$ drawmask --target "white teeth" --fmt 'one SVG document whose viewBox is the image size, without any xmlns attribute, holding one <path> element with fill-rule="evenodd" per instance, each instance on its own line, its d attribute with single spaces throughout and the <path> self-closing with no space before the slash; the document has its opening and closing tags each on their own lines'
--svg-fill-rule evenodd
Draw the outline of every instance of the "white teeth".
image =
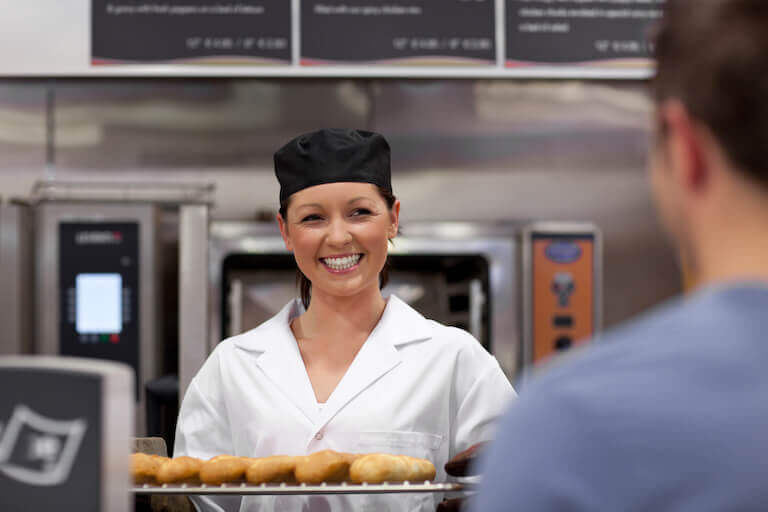
<svg viewBox="0 0 768 512">
<path fill-rule="evenodd" d="M 335 270 L 344 270 L 352 267 L 357 264 L 362 256 L 363 255 L 356 255 L 339 258 L 324 258 L 323 261 L 327 266 Z"/>
</svg>

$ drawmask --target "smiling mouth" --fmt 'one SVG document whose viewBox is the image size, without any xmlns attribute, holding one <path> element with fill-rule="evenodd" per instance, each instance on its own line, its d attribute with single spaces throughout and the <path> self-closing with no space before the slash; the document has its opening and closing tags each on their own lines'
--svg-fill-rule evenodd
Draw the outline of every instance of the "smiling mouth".
<svg viewBox="0 0 768 512">
<path fill-rule="evenodd" d="M 354 267 L 359 263 L 363 256 L 362 254 L 355 254 L 347 256 L 341 257 L 320 258 L 321 261 L 325 266 L 334 271 L 343 271 L 348 270 Z"/>
</svg>

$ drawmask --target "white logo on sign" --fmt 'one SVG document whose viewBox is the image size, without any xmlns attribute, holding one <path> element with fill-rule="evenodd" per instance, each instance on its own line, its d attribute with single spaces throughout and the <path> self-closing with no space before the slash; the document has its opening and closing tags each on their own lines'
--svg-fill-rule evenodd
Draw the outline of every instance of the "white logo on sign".
<svg viewBox="0 0 768 512">
<path fill-rule="evenodd" d="M 0 471 L 10 477 L 27 484 L 41 486 L 51 486 L 60 484 L 68 479 L 84 434 L 88 426 L 84 419 L 64 421 L 47 418 L 36 413 L 24 405 L 17 405 L 0 439 Z M 10 460 L 14 450 L 24 437 L 20 436 L 25 425 L 37 431 L 25 437 L 28 441 L 22 452 L 26 454 L 26 461 L 33 463 L 40 462 L 43 469 L 29 468 Z"/>
</svg>

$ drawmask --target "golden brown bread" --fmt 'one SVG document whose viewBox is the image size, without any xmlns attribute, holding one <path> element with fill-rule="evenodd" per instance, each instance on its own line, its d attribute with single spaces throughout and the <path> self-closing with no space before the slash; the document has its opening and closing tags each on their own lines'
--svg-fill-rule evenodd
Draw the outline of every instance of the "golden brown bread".
<svg viewBox="0 0 768 512">
<path fill-rule="evenodd" d="M 402 455 L 378 454 L 369 454 L 360 457 L 352 463 L 349 472 L 350 480 L 355 483 L 375 483 L 409 481 L 424 481 L 434 479 L 436 472 L 434 465 L 429 460 Z"/>
<path fill-rule="evenodd" d="M 294 473 L 299 457 L 285 456 L 273 456 L 269 457 L 254 459 L 246 471 L 246 478 L 248 482 L 252 484 L 273 483 L 286 483 L 295 481 Z"/>
<path fill-rule="evenodd" d="M 157 473 L 157 480 L 159 484 L 183 483 L 198 484 L 200 481 L 199 474 L 203 461 L 194 457 L 181 456 L 167 461 L 162 464 Z"/>
<path fill-rule="evenodd" d="M 246 481 L 252 484 L 294 482 L 313 484 L 340 482 L 350 480 L 355 483 L 372 483 L 433 480 L 435 476 L 435 467 L 430 461 L 403 455 L 377 454 L 352 454 L 326 450 L 306 456 L 273 456 L 259 459 L 226 455 L 219 455 L 207 461 L 185 456 L 172 459 L 148 454 L 132 454 L 133 479 L 136 484 L 152 483 L 163 484 L 183 483 L 216 485 Z"/>
<path fill-rule="evenodd" d="M 409 465 L 409 469 L 408 480 L 416 482 L 419 481 L 430 481 L 434 479 L 436 475 L 436 469 L 433 463 L 426 459 L 417 458 L 403 455 Z"/>
<path fill-rule="evenodd" d="M 346 453 L 340 452 L 340 454 L 350 465 L 356 460 L 365 454 L 358 454 Z"/>
<path fill-rule="evenodd" d="M 223 483 L 234 483 L 242 481 L 249 466 L 256 460 L 251 458 L 225 455 L 220 455 L 202 463 L 200 470 L 200 479 L 203 483 L 211 485 L 219 485 Z"/>
<path fill-rule="evenodd" d="M 156 479 L 158 470 L 162 464 L 170 459 L 166 457 L 141 453 L 134 453 L 131 457 L 132 474 L 134 483 L 139 485 L 147 483 L 152 484 L 158 483 Z"/>
<path fill-rule="evenodd" d="M 299 483 L 316 484 L 324 482 L 341 482 L 347 480 L 349 475 L 350 459 L 349 454 L 344 454 L 329 450 L 319 451 L 308 456 L 298 457 L 295 470 L 295 478 Z"/>
<path fill-rule="evenodd" d="M 396 455 L 384 454 L 369 454 L 361 457 L 354 462 L 350 468 L 350 480 L 355 483 L 381 483 L 387 481 L 402 481 L 406 480 L 408 468 L 405 460 Z"/>
</svg>

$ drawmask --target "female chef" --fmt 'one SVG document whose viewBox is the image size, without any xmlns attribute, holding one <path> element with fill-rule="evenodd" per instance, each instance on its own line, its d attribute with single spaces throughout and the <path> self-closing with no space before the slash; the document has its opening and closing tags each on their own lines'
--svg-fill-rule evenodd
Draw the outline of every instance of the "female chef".
<svg viewBox="0 0 768 512">
<path fill-rule="evenodd" d="M 301 300 L 292 301 L 263 325 L 220 343 L 191 382 L 182 403 L 176 432 L 175 455 L 189 455 L 205 459 L 221 454 L 257 457 L 281 454 L 302 455 L 325 449 L 354 453 L 385 452 L 431 459 L 437 469 L 437 480 L 445 480 L 444 465 L 455 454 L 492 436 L 494 421 L 515 394 L 496 361 L 469 333 L 428 320 L 395 296 L 383 297 L 380 290 L 385 283 L 388 245 L 397 234 L 400 203 L 392 194 L 389 145 L 380 134 L 353 130 L 322 130 L 295 138 L 274 154 L 275 170 L 280 186 L 279 227 L 287 249 L 294 255 L 300 274 Z M 231 501 L 198 497 L 197 504 L 204 510 L 291 510 L 404 510 L 435 511 L 435 496 L 428 494 L 254 497 Z"/>
</svg>

